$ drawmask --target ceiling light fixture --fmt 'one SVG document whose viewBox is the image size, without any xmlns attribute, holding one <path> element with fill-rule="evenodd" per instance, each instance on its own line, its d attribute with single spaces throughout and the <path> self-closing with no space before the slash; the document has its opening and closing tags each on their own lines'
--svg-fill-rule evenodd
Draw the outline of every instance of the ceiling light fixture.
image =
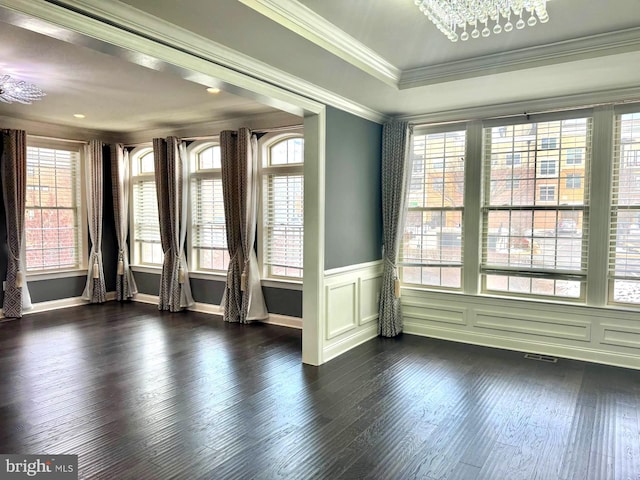
<svg viewBox="0 0 640 480">
<path fill-rule="evenodd" d="M 214 87 L 210 87 L 206 89 L 207 92 L 212 94 L 216 94 L 220 93 L 221 90 L 218 88 Z"/>
<path fill-rule="evenodd" d="M 487 37 L 492 33 L 511 32 L 514 28 L 523 29 L 526 25 L 533 26 L 539 22 L 546 23 L 549 19 L 546 7 L 547 0 L 413 0 L 419 8 L 436 26 L 443 33 L 453 42 L 460 40 L 465 41 L 470 38 Z"/>
<path fill-rule="evenodd" d="M 75 116 L 73 117 L 80 119 L 82 119 L 86 118 L 84 114 L 77 113 L 72 115 Z"/>
<path fill-rule="evenodd" d="M 16 102 L 26 104 L 30 104 L 34 101 L 39 100 L 46 95 L 42 90 L 35 85 L 20 80 L 16 80 L 8 75 L 0 75 L 0 101 L 7 103 L 11 103 Z"/>
</svg>

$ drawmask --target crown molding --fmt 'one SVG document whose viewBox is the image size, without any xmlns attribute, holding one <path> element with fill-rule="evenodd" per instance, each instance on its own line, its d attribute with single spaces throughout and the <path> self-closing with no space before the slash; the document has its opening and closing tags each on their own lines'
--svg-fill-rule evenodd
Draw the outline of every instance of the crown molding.
<svg viewBox="0 0 640 480">
<path fill-rule="evenodd" d="M 401 70 L 393 65 L 374 51 L 327 20 L 296 0 L 238 0 L 243 4 L 313 43 L 330 52 L 347 62 L 391 86 L 397 88 L 401 75 Z"/>
<path fill-rule="evenodd" d="M 502 53 L 482 56 L 469 59 L 406 70 L 402 72 L 398 87 L 402 90 L 451 81 L 550 65 L 635 51 L 640 50 L 640 27 L 628 29 L 533 47 L 525 48 Z"/>
<path fill-rule="evenodd" d="M 93 139 L 99 140 L 108 143 L 116 143 L 121 141 L 121 137 L 119 133 L 57 124 L 1 115 L 0 116 L 0 129 L 6 128 L 24 130 L 30 135 L 42 136 L 69 140 L 86 141 Z"/>
<path fill-rule="evenodd" d="M 256 82 L 307 98 L 312 102 L 319 102 L 375 122 L 381 123 L 386 120 L 387 116 L 300 78 L 294 76 L 249 56 L 116 0 L 106 2 L 102 0 L 57 0 L 54 4 L 44 0 L 0 0 L 0 5 L 19 13 L 41 19 L 47 22 L 63 22 L 59 25 L 66 25 L 65 19 L 69 21 L 74 14 L 93 19 L 102 25 L 106 24 L 140 37 L 227 69 L 230 76 L 242 75 L 253 80 L 243 82 L 248 85 Z M 135 50 L 130 40 L 117 39 L 112 35 L 108 40 L 104 40 L 103 30 L 92 35 L 104 41 L 111 41 L 117 46 Z M 75 25 L 72 29 L 85 34 L 94 27 L 86 23 Z M 30 25 L 17 25 L 26 28 Z"/>
<path fill-rule="evenodd" d="M 553 112 L 563 110 L 592 107 L 607 104 L 623 104 L 640 102 L 640 86 L 560 96 L 550 98 L 536 99 L 528 101 L 513 102 L 484 106 L 463 108 L 416 115 L 398 117 L 399 120 L 407 121 L 415 125 L 424 124 L 461 122 L 539 113 Z"/>
</svg>

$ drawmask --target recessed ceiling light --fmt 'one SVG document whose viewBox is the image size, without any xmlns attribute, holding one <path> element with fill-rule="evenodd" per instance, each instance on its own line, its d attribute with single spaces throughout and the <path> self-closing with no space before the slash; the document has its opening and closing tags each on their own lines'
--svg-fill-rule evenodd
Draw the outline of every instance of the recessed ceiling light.
<svg viewBox="0 0 640 480">
<path fill-rule="evenodd" d="M 86 115 L 78 113 L 73 115 L 74 117 L 80 119 L 84 119 Z"/>
<path fill-rule="evenodd" d="M 210 87 L 206 89 L 207 92 L 212 94 L 216 94 L 220 93 L 221 90 L 218 88 L 212 87 Z"/>
</svg>

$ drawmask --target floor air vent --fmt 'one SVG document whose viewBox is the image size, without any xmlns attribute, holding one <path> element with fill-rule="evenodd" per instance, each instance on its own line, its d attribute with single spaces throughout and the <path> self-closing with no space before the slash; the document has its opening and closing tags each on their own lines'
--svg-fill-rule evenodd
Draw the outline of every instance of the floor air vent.
<svg viewBox="0 0 640 480">
<path fill-rule="evenodd" d="M 556 363 L 558 362 L 558 358 L 550 356 L 544 355 L 528 353 L 524 355 L 524 358 L 551 363 Z"/>
</svg>

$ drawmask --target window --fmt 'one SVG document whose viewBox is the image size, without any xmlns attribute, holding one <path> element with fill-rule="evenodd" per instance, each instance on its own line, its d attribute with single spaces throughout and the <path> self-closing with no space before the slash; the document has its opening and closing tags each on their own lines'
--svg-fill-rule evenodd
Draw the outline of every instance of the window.
<svg viewBox="0 0 640 480">
<path fill-rule="evenodd" d="M 507 153 L 506 156 L 506 164 L 509 165 L 520 165 L 521 163 L 521 154 L 519 153 Z"/>
<path fill-rule="evenodd" d="M 192 207 L 191 226 L 192 269 L 200 271 L 227 272 L 229 260 L 227 247 L 225 219 L 223 198 L 221 164 L 221 154 L 219 145 L 208 142 L 203 144 L 194 144 L 190 146 L 191 168 L 191 193 Z"/>
<path fill-rule="evenodd" d="M 556 175 L 557 168 L 556 167 L 556 160 L 540 160 L 540 176 L 551 177 Z"/>
<path fill-rule="evenodd" d="M 580 175 L 572 174 L 568 174 L 566 177 L 566 188 L 569 189 L 578 189 L 582 188 L 582 178 Z"/>
<path fill-rule="evenodd" d="M 556 137 L 553 137 L 549 138 L 541 138 L 541 145 L 540 149 L 543 150 L 547 150 L 556 149 L 557 142 L 557 138 Z"/>
<path fill-rule="evenodd" d="M 464 194 L 464 160 L 466 144 L 466 134 L 463 130 L 440 133 L 415 134 L 412 148 L 413 167 L 408 196 L 408 210 L 401 247 L 401 275 L 403 283 L 448 288 L 460 289 L 462 278 L 462 225 Z"/>
<path fill-rule="evenodd" d="M 266 277 L 297 280 L 303 278 L 304 194 L 304 141 L 302 137 L 289 135 L 274 137 L 272 142 L 267 143 L 263 152 L 262 171 L 263 187 L 262 244 L 262 262 Z"/>
<path fill-rule="evenodd" d="M 164 257 L 161 244 L 155 181 L 154 176 L 154 157 L 152 147 L 143 147 L 133 151 L 131 155 L 131 168 L 132 176 L 131 180 L 133 204 L 132 219 L 133 226 L 131 243 L 133 264 L 147 266 L 162 266 Z"/>
<path fill-rule="evenodd" d="M 84 267 L 83 246 L 84 218 L 81 206 L 80 165 L 80 153 L 78 147 L 60 146 L 39 146 L 31 143 L 27 148 L 26 209 L 25 214 L 26 260 L 28 272 L 78 269 Z"/>
<path fill-rule="evenodd" d="M 490 292 L 572 299 L 583 299 L 587 265 L 587 219 L 588 189 L 577 190 L 569 200 L 558 200 L 559 178 L 550 177 L 566 176 L 559 159 L 561 154 L 569 149 L 580 149 L 585 151 L 591 137 L 591 118 L 484 128 L 485 187 L 482 212 L 483 228 L 481 272 L 484 292 Z M 509 188 L 508 180 L 515 180 L 513 168 L 493 165 L 491 159 L 496 153 L 523 152 L 523 168 L 518 171 L 520 188 Z M 571 174 L 586 178 L 584 168 L 588 166 L 588 154 L 580 173 L 576 173 L 575 166 L 570 167 Z"/>
<path fill-rule="evenodd" d="M 566 165 L 579 165 L 582 163 L 583 153 L 583 149 L 574 148 L 570 148 L 572 149 L 567 149 L 566 154 Z"/>
<path fill-rule="evenodd" d="M 640 172 L 640 165 L 630 159 L 636 159 L 636 152 L 640 151 L 640 112 L 618 116 L 616 124 L 615 159 L 613 174 L 613 193 L 611 211 L 609 261 L 609 297 L 612 302 L 640 305 L 640 189 L 637 182 L 637 177 Z"/>
<path fill-rule="evenodd" d="M 542 201 L 547 202 L 556 200 L 556 185 L 541 185 L 539 193 L 539 200 Z"/>
</svg>

